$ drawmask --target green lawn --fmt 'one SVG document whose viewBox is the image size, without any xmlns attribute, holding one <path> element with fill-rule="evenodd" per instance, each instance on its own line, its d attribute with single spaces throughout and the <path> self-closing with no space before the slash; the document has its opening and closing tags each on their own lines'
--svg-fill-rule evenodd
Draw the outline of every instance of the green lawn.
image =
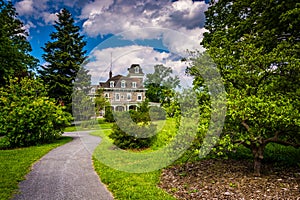
<svg viewBox="0 0 300 200">
<path fill-rule="evenodd" d="M 129 173 L 117 170 L 109 167 L 103 164 L 95 155 L 98 149 L 96 149 L 93 157 L 94 165 L 96 171 L 100 177 L 102 182 L 107 185 L 108 189 L 112 192 L 115 199 L 119 199 L 123 200 L 128 199 L 134 199 L 138 200 L 141 199 L 150 200 L 154 199 L 161 200 L 174 200 L 175 198 L 158 187 L 157 185 L 160 179 L 161 170 L 157 170 L 153 172 L 143 173 Z M 175 123 L 173 119 L 170 119 L 165 122 L 161 121 L 156 122 L 161 129 L 158 133 L 158 139 L 155 141 L 153 149 L 156 149 L 167 143 L 167 141 L 161 141 L 167 138 L 166 134 L 171 135 L 175 135 L 172 132 Z M 107 138 L 107 137 L 111 131 L 111 122 L 106 124 L 100 124 L 101 130 L 93 133 L 92 135 L 99 136 L 106 139 L 102 141 L 102 145 L 106 145 L 104 141 L 111 140 Z"/>
<path fill-rule="evenodd" d="M 72 140 L 72 138 L 68 137 L 62 137 L 55 142 L 51 144 L 47 144 L 39 146 L 29 147 L 10 150 L 0 150 L 0 199 L 10 199 L 13 193 L 17 191 L 18 187 L 18 183 L 24 179 L 25 175 L 29 172 L 32 165 L 44 155 L 54 148 L 64 144 Z"/>
</svg>

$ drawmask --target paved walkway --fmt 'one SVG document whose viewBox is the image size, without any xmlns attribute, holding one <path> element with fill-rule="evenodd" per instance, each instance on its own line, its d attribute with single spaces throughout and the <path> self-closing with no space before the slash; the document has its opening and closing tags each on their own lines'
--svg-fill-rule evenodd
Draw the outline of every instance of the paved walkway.
<svg viewBox="0 0 300 200">
<path fill-rule="evenodd" d="M 47 154 L 39 161 L 34 165 L 32 171 L 26 176 L 26 180 L 22 181 L 19 186 L 21 193 L 15 196 L 13 199 L 18 200 L 77 200 L 112 200 L 113 198 L 104 185 L 100 182 L 98 177 L 92 166 L 91 153 L 101 140 L 99 137 L 91 136 L 86 132 L 67 132 L 63 135 L 71 136 L 74 138 L 72 142 L 70 142 L 51 151 Z"/>
</svg>

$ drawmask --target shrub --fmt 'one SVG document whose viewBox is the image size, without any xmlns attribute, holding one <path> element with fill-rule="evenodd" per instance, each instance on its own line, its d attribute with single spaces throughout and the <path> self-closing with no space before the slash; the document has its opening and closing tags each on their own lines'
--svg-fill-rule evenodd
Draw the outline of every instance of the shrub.
<svg viewBox="0 0 300 200">
<path fill-rule="evenodd" d="M 151 146 L 156 137 L 156 125 L 149 122 L 150 118 L 148 113 L 149 109 L 145 109 L 144 104 L 143 106 L 138 108 L 138 111 L 122 112 L 118 112 L 114 113 L 116 121 L 113 125 L 112 132 L 109 137 L 114 140 L 114 144 L 120 148 L 126 149 L 130 149 L 147 148 Z"/>
<path fill-rule="evenodd" d="M 110 106 L 106 106 L 108 107 L 105 107 L 105 113 L 104 117 L 106 122 L 114 122 L 115 121 L 114 118 L 113 112 Z"/>
<path fill-rule="evenodd" d="M 166 112 L 163 108 L 154 106 L 152 107 L 150 107 L 149 113 L 151 120 L 165 120 L 166 118 Z"/>
<path fill-rule="evenodd" d="M 0 135 L 4 135 L 6 143 L 9 147 L 20 147 L 33 145 L 50 142 L 58 137 L 63 133 L 64 127 L 70 124 L 72 118 L 70 114 L 64 111 L 63 107 L 55 104 L 55 102 L 47 97 L 43 86 L 39 81 L 27 78 L 17 79 L 11 80 L 9 85 L 5 88 L 0 88 Z"/>
</svg>

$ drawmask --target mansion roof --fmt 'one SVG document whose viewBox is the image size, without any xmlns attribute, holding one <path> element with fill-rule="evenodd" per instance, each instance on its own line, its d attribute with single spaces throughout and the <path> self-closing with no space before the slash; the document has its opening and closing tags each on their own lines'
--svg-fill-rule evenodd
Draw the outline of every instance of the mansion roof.
<svg viewBox="0 0 300 200">
<path fill-rule="evenodd" d="M 144 74 L 139 64 L 132 64 L 130 68 L 128 68 L 128 75 L 126 76 L 120 75 L 112 76 L 112 72 L 110 70 L 108 80 L 105 82 L 101 82 L 99 83 L 101 88 L 135 88 L 142 89 L 144 88 L 143 84 L 143 80 Z"/>
</svg>

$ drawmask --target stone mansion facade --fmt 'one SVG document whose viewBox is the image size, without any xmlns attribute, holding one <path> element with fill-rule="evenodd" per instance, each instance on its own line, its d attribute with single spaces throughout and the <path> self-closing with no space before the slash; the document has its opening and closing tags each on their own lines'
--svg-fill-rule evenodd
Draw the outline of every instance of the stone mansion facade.
<svg viewBox="0 0 300 200">
<path fill-rule="evenodd" d="M 147 89 L 144 87 L 143 82 L 144 74 L 142 69 L 139 64 L 132 64 L 128 70 L 127 76 L 119 75 L 113 76 L 110 70 L 109 75 L 107 82 L 100 82 L 98 86 L 93 86 L 91 93 L 95 93 L 95 90 L 101 88 L 103 91 L 102 95 L 108 100 L 111 106 L 112 110 L 117 111 L 127 111 L 131 109 L 136 109 L 139 103 L 145 100 L 146 96 L 145 95 Z M 103 111 L 100 111 L 100 116 L 104 114 Z"/>
</svg>

